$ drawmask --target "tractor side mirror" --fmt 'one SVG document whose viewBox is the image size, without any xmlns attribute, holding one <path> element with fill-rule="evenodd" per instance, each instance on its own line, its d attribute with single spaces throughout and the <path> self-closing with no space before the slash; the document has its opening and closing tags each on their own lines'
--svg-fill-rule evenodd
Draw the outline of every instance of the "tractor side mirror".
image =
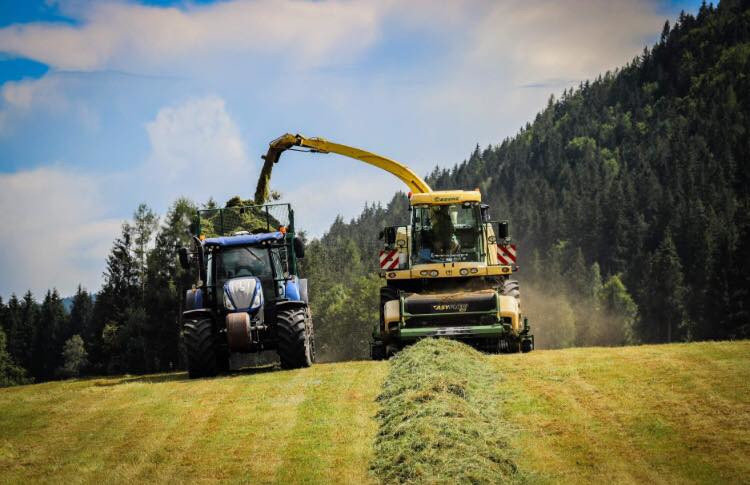
<svg viewBox="0 0 750 485">
<path fill-rule="evenodd" d="M 188 250 L 188 249 L 184 247 L 180 247 L 178 251 L 179 259 L 180 264 L 183 269 L 188 269 L 190 265 Z"/>
<path fill-rule="evenodd" d="M 497 239 L 502 240 L 507 239 L 509 236 L 509 222 L 507 221 L 500 221 L 498 224 L 498 228 Z"/>
<path fill-rule="evenodd" d="M 205 284 L 207 280 L 207 272 L 205 256 L 205 251 L 203 245 L 201 241 L 197 236 L 193 236 L 193 242 L 196 249 L 195 253 L 197 258 L 197 262 L 199 275 L 199 279 Z"/>
<path fill-rule="evenodd" d="M 294 252 L 297 258 L 302 259 L 304 258 L 305 252 L 305 246 L 301 238 L 297 236 L 295 236 L 293 240 L 294 250 Z"/>
</svg>

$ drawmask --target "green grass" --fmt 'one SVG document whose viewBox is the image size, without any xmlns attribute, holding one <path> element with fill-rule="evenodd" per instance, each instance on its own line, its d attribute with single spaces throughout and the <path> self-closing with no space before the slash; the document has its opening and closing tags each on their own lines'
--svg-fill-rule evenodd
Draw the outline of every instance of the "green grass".
<svg viewBox="0 0 750 485">
<path fill-rule="evenodd" d="M 361 483 L 371 480 L 368 469 L 376 425 L 371 418 L 378 408 L 374 400 L 387 369 L 386 363 L 357 362 L 332 365 L 321 364 L 305 370 L 237 374 L 213 379 L 187 380 L 185 374 L 174 374 L 48 383 L 0 390 L 0 482 L 17 483 L 52 480 L 59 483 L 100 482 L 202 482 L 225 481 L 244 483 Z"/>
<path fill-rule="evenodd" d="M 447 432 L 440 449 L 423 447 L 420 466 L 429 467 L 429 458 L 462 464 L 461 455 L 480 448 L 483 442 L 465 437 L 454 447 L 447 447 L 456 436 L 489 437 L 495 454 L 514 463 L 525 480 L 532 483 L 747 483 L 750 476 L 750 341 L 613 348 L 574 349 L 485 357 L 457 345 L 446 357 L 455 364 L 441 366 L 430 356 L 419 357 L 400 368 L 382 362 L 323 364 L 299 371 L 247 372 L 218 378 L 190 381 L 181 373 L 139 377 L 123 377 L 57 382 L 0 389 L 0 483 L 58 482 L 67 483 L 109 482 L 365 483 L 375 479 L 369 468 L 388 465 L 390 453 L 407 443 L 398 438 L 421 430 L 407 425 L 375 448 L 380 424 L 375 416 L 386 408 L 390 396 L 412 399 L 395 403 L 425 429 L 444 420 L 439 411 L 458 406 L 469 420 Z M 413 372 L 423 389 L 401 386 Z M 392 368 L 397 374 L 392 386 L 383 388 L 383 381 Z M 434 379 L 435 373 L 444 373 L 445 380 Z M 428 409 L 431 415 L 413 418 Z M 486 423 L 478 431 L 472 423 Z"/>
<path fill-rule="evenodd" d="M 585 348 L 560 351 L 536 351 L 530 354 L 491 357 L 497 375 L 508 376 L 497 384 L 505 393 L 504 417 L 517 425 L 511 445 L 520 452 L 519 467 L 536 483 L 750 483 L 750 341 L 613 348 Z"/>
</svg>

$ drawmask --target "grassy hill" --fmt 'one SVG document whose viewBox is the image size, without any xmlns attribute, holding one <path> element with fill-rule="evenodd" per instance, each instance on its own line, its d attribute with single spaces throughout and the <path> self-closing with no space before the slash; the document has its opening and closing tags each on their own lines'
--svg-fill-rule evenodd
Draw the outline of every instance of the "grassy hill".
<svg viewBox="0 0 750 485">
<path fill-rule="evenodd" d="M 0 390 L 0 482 L 13 483 L 54 479 L 59 482 L 96 482 L 189 481 L 359 483 L 375 480 L 369 471 L 377 429 L 378 395 L 391 366 L 382 362 L 352 362 L 318 365 L 301 371 L 248 371 L 213 379 L 190 381 L 181 373 L 136 377 L 119 377 L 39 384 Z M 540 351 L 525 355 L 493 356 L 485 359 L 495 378 L 488 391 L 497 395 L 520 476 L 532 483 L 587 482 L 740 483 L 750 474 L 750 341 L 741 342 Z"/>
</svg>

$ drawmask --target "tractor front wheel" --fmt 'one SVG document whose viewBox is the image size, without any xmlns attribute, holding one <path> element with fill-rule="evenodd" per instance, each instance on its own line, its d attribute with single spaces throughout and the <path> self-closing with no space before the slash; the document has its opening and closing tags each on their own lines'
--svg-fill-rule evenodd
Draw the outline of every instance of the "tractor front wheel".
<svg viewBox="0 0 750 485">
<path fill-rule="evenodd" d="M 315 357 L 313 325 L 311 316 L 306 308 L 293 308 L 280 311 L 277 315 L 278 351 L 282 369 L 292 369 L 312 366 Z"/>
<path fill-rule="evenodd" d="M 184 328 L 184 338 L 187 351 L 188 373 L 190 378 L 213 377 L 218 373 L 216 343 L 211 319 L 204 319 L 202 320 L 191 320 L 185 323 Z"/>
</svg>

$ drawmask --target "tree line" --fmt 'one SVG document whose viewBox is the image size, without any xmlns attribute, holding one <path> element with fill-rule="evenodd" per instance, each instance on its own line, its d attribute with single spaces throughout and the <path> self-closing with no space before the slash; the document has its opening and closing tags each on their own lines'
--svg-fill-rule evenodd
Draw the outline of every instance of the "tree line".
<svg viewBox="0 0 750 485">
<path fill-rule="evenodd" d="M 177 247 L 187 244 L 189 226 L 197 209 L 196 205 L 186 199 L 179 199 L 172 205 L 161 224 L 153 211 L 143 203 L 138 207 L 131 221 L 123 223 L 120 236 L 115 240 L 107 258 L 102 289 L 94 295 L 79 286 L 67 312 L 57 290 L 49 290 L 40 304 L 29 291 L 22 298 L 12 295 L 5 304 L 0 298 L 0 385 L 88 375 L 155 372 L 184 368 L 184 358 L 180 346 L 181 316 L 181 296 L 194 280 L 177 265 Z"/>
</svg>

